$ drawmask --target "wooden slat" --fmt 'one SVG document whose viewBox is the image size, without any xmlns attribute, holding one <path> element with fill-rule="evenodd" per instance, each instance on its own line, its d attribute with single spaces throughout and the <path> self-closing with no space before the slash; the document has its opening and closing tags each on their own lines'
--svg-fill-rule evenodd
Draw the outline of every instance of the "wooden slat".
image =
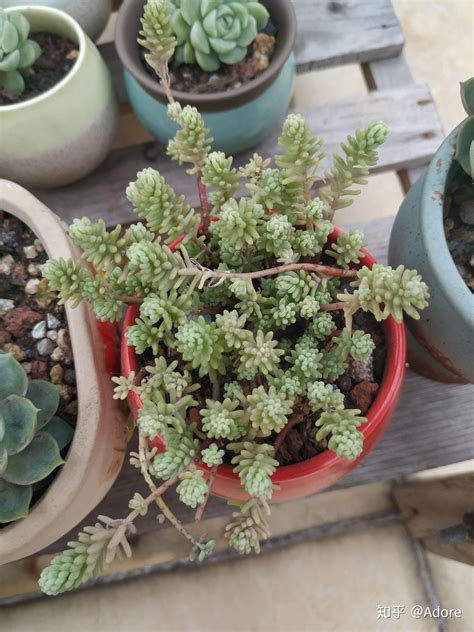
<svg viewBox="0 0 474 632">
<path fill-rule="evenodd" d="M 295 52 L 299 73 L 330 66 L 354 62 L 363 62 L 395 56 L 403 49 L 404 37 L 390 0 L 334 0 L 330 1 L 308 0 L 295 0 L 294 4 L 298 21 L 298 36 Z"/>
<path fill-rule="evenodd" d="M 367 95 L 312 107 L 297 109 L 306 117 L 310 130 L 324 138 L 329 154 L 322 167 L 330 165 L 330 156 L 337 150 L 339 143 L 357 128 L 377 119 L 385 120 L 390 129 L 390 137 L 381 149 L 379 163 L 375 171 L 383 171 L 423 165 L 428 161 L 442 140 L 442 131 L 430 92 L 427 86 L 412 84 L 397 90 L 378 91 Z M 37 196 L 56 213 L 69 222 L 75 217 L 86 215 L 95 220 L 101 217 L 110 225 L 135 219 L 134 215 L 124 193 L 126 185 L 135 178 L 137 172 L 148 165 L 156 168 L 178 192 L 184 193 L 192 204 L 198 203 L 194 179 L 188 176 L 166 157 L 163 146 L 155 145 L 142 145 L 117 150 L 111 153 L 103 165 L 92 174 L 78 183 L 61 189 L 36 192 Z M 271 156 L 277 151 L 278 127 L 257 149 L 263 156 Z M 253 150 L 238 157 L 237 164 L 242 164 L 252 154 Z"/>
<path fill-rule="evenodd" d="M 412 83 L 412 74 L 404 56 L 402 55 L 387 59 L 373 61 L 362 64 L 362 69 L 367 86 L 371 91 L 376 90 L 381 90 L 400 87 Z M 398 171 L 398 175 L 403 189 L 406 193 L 423 173 L 425 168 L 423 165 L 418 167 L 404 168 Z"/>
<path fill-rule="evenodd" d="M 341 64 L 363 62 L 386 58 L 398 54 L 402 49 L 404 41 L 403 34 L 392 7 L 390 0 L 322 0 L 294 0 L 298 26 L 298 34 L 295 52 L 298 73 Z M 120 101 L 123 104 L 127 99 L 122 74 L 122 69 L 113 43 L 107 43 L 99 47 L 112 73 Z"/>
<path fill-rule="evenodd" d="M 347 487 L 411 474 L 418 471 L 467 460 L 474 457 L 474 443 L 472 437 L 472 406 L 474 387 L 445 385 L 431 381 L 409 371 L 398 407 L 392 422 L 380 443 L 364 462 L 334 488 Z M 117 482 L 99 507 L 85 520 L 85 524 L 94 521 L 97 513 L 117 517 L 127 514 L 127 501 L 135 491 L 145 491 L 140 475 L 137 470 L 126 464 Z M 370 252 L 382 262 L 386 261 L 387 245 L 393 218 L 387 218 L 360 225 L 365 232 Z M 166 498 L 179 518 L 186 522 L 193 520 L 194 512 L 184 507 L 172 491 Z M 206 517 L 223 514 L 230 511 L 225 501 L 212 497 L 206 509 Z M 136 522 L 140 533 L 160 528 L 152 511 L 147 516 Z M 60 550 L 75 533 L 71 533 L 48 549 L 48 553 Z"/>
</svg>

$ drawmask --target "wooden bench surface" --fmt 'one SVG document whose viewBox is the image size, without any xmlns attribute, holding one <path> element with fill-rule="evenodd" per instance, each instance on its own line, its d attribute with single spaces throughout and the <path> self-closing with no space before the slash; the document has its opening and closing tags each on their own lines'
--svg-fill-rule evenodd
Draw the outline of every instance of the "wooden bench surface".
<svg viewBox="0 0 474 632">
<path fill-rule="evenodd" d="M 322 167 L 329 166 L 332 153 L 338 149 L 338 144 L 357 128 L 375 120 L 382 119 L 389 126 L 390 135 L 380 151 L 380 159 L 375 171 L 385 171 L 420 166 L 427 162 L 445 137 L 429 90 L 426 86 L 408 83 L 401 88 L 375 91 L 368 94 L 321 105 L 296 109 L 306 117 L 310 130 L 324 138 L 328 153 Z M 48 191 L 35 191 L 36 195 L 50 208 L 69 223 L 73 218 L 86 215 L 94 221 L 102 217 L 108 225 L 133 221 L 137 218 L 125 196 L 125 188 L 141 169 L 147 166 L 155 167 L 177 191 L 186 195 L 191 204 L 198 204 L 195 180 L 166 156 L 164 148 L 156 143 L 152 143 L 114 150 L 99 169 L 84 179 L 70 186 Z M 271 156 L 277 151 L 277 140 L 280 132 L 278 128 L 256 149 L 264 156 Z M 253 154 L 253 150 L 237 156 L 236 165 L 242 164 Z"/>
<path fill-rule="evenodd" d="M 389 89 L 353 98 L 306 108 L 297 108 L 306 117 L 311 130 L 324 138 L 330 155 L 354 129 L 381 118 L 390 126 L 391 134 L 382 150 L 378 171 L 415 168 L 427 162 L 442 140 L 443 133 L 429 89 L 407 81 L 402 89 Z M 400 53 L 403 46 L 403 34 L 392 7 L 390 0 L 343 0 L 337 1 L 295 0 L 298 25 L 298 37 L 295 51 L 298 73 L 348 62 L 369 64 L 378 63 Z M 112 152 L 100 168 L 79 183 L 56 190 L 35 192 L 44 203 L 67 221 L 86 214 L 93 219 L 103 217 L 109 225 L 134 221 L 134 214 L 124 195 L 125 187 L 138 171 L 146 166 L 154 166 L 182 193 L 187 195 L 191 203 L 197 203 L 196 189 L 192 180 L 167 159 L 164 149 L 153 142 L 119 149 Z M 113 76 L 121 103 L 126 102 L 121 66 L 113 43 L 106 43 L 100 47 Z M 262 155 L 272 155 L 275 151 L 279 128 L 257 148 Z M 237 164 L 242 164 L 252 151 L 238 157 Z"/>
<path fill-rule="evenodd" d="M 472 410 L 474 398 L 474 386 L 445 385 L 429 380 L 408 370 L 401 398 L 390 426 L 375 449 L 352 473 L 335 485 L 334 489 L 401 477 L 417 472 L 474 458 L 474 442 L 472 432 Z M 139 472 L 126 461 L 118 479 L 108 495 L 84 521 L 83 526 L 94 522 L 99 513 L 115 518 L 126 516 L 128 501 L 136 491 L 146 493 L 146 487 Z M 386 262 L 387 245 L 393 221 L 392 217 L 360 224 L 365 233 L 369 251 L 381 262 Z M 173 490 L 165 495 L 171 508 L 183 522 L 191 522 L 194 518 L 194 511 L 181 504 Z M 168 522 L 161 526 L 156 519 L 156 513 L 152 511 L 136 522 L 139 534 L 152 530 L 167 527 Z M 208 503 L 205 516 L 210 517 L 232 511 L 224 500 L 212 497 Z M 74 537 L 78 528 L 47 549 L 47 552 L 55 552 L 63 549 L 66 543 Z"/>
</svg>

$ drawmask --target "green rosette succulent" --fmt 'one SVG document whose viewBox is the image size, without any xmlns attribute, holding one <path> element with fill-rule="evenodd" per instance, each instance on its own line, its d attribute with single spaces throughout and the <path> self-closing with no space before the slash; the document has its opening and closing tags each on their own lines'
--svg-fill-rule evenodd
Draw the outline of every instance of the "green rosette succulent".
<svg viewBox="0 0 474 632">
<path fill-rule="evenodd" d="M 28 39 L 30 24 L 23 14 L 18 11 L 7 13 L 0 7 L 0 86 L 10 97 L 16 97 L 22 94 L 25 88 L 24 77 L 32 72 L 32 67 L 42 53 L 41 48 L 35 41 Z"/>
<path fill-rule="evenodd" d="M 55 415 L 59 402 L 59 394 L 57 388 L 48 382 L 37 380 L 29 381 L 23 367 L 8 353 L 0 353 L 0 374 L 2 378 L 0 385 L 0 523 L 8 523 L 27 516 L 33 492 L 43 486 L 48 476 L 63 462 L 60 451 L 69 444 L 73 435 L 73 429 L 68 423 Z"/>
<path fill-rule="evenodd" d="M 267 9 L 259 1 L 243 0 L 230 1 L 224 0 L 171 0 L 175 8 L 172 17 L 172 25 L 178 44 L 174 57 L 175 63 L 197 63 L 204 71 L 211 72 L 218 70 L 221 64 L 237 64 L 245 58 L 248 47 L 254 40 L 258 32 L 266 26 L 269 16 Z"/>
<path fill-rule="evenodd" d="M 472 77 L 465 82 L 461 83 L 461 101 L 468 116 L 461 125 L 458 132 L 456 144 L 456 150 L 455 157 L 466 173 L 474 180 L 474 77 Z"/>
</svg>

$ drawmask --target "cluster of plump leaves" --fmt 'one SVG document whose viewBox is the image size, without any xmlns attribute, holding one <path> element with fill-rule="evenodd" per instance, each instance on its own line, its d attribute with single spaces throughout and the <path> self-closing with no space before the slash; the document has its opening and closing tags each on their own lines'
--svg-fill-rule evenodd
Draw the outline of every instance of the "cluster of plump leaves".
<svg viewBox="0 0 474 632">
<path fill-rule="evenodd" d="M 30 24 L 21 12 L 15 11 L 8 13 L 0 8 L 0 88 L 12 97 L 17 97 L 25 91 L 25 83 L 24 78 L 33 72 L 32 68 L 42 52 L 37 42 L 28 38 L 30 31 Z"/>
<path fill-rule="evenodd" d="M 315 437 L 343 458 L 355 460 L 362 452 L 363 436 L 359 427 L 365 420 L 357 409 L 345 409 L 343 395 L 333 386 L 350 362 L 369 359 L 376 345 L 369 334 L 351 328 L 351 317 L 358 308 L 371 313 L 380 321 L 391 315 L 399 322 L 403 311 L 416 318 L 428 299 L 428 290 L 415 271 L 380 266 L 362 267 L 347 284 L 321 270 L 305 269 L 306 264 L 324 259 L 342 270 L 357 267 L 363 256 L 363 236 L 358 230 L 330 239 L 334 209 L 347 205 L 377 155 L 376 148 L 386 138 L 387 129 L 380 121 L 356 132 L 343 147 L 344 157 L 336 156 L 319 197 L 311 193 L 325 152 L 300 115 L 288 115 L 279 142 L 281 150 L 273 162 L 256 154 L 239 170 L 222 152 L 211 152 L 211 140 L 197 109 L 172 103 L 168 114 L 180 127 L 167 152 L 206 188 L 213 218 L 202 231 L 202 216 L 179 196 L 155 169 L 144 169 L 127 188 L 127 196 L 141 221 L 124 230 L 119 226 L 109 232 L 102 221 L 74 220 L 69 234 L 84 253 L 79 261 L 48 261 L 42 271 L 62 302 L 89 302 L 101 320 L 120 320 L 124 303 L 135 303 L 139 315 L 124 335 L 137 353 L 155 357 L 140 374 L 116 378 L 115 397 L 125 399 L 131 391 L 139 395 L 143 405 L 138 414 L 139 433 L 152 444 L 159 435 L 167 448 L 150 456 L 149 472 L 165 482 L 177 478 L 180 499 L 192 508 L 206 503 L 207 478 L 195 464 L 202 461 L 212 472 L 227 457 L 251 501 L 242 507 L 227 531 L 229 542 L 242 553 L 259 547 L 258 542 L 267 532 L 263 511 L 275 488 L 271 478 L 278 466 L 273 442 L 295 413 L 308 406 L 315 420 Z M 339 317 L 334 317 L 326 308 L 339 301 Z"/>
<path fill-rule="evenodd" d="M 28 515 L 33 492 L 45 485 L 50 474 L 62 463 L 61 452 L 71 441 L 74 429 L 65 421 L 55 415 L 59 402 L 59 393 L 57 387 L 45 381 L 39 380 L 29 381 L 24 369 L 10 353 L 0 353 L 0 523 L 7 523 L 23 518 Z"/>
<path fill-rule="evenodd" d="M 177 41 L 177 46 L 173 60 L 175 64 L 198 64 L 204 71 L 211 72 L 218 70 L 222 63 L 230 65 L 240 63 L 245 57 L 249 46 L 255 39 L 258 33 L 266 26 L 269 15 L 264 5 L 255 0 L 171 0 L 172 6 L 171 26 Z"/>
<path fill-rule="evenodd" d="M 151 351 L 156 360 L 138 384 L 128 378 L 117 378 L 117 397 L 125 397 L 131 389 L 140 395 L 144 404 L 138 419 L 141 432 L 151 440 L 161 434 L 168 448 L 155 456 L 151 466 L 155 475 L 165 480 L 175 476 L 199 456 L 199 439 L 211 440 L 217 452 L 237 450 L 233 462 L 244 489 L 253 497 L 269 499 L 272 492 L 271 476 L 276 468 L 271 445 L 260 442 L 281 432 L 298 406 L 308 401 L 314 412 L 340 415 L 342 420 L 325 423 L 318 431 L 318 437 L 340 437 L 328 443 L 343 457 L 354 459 L 363 447 L 353 412 L 343 410 L 343 397 L 330 386 L 346 371 L 349 359 L 362 360 L 371 356 L 375 346 L 369 334 L 346 327 L 338 331 L 334 318 L 323 308 L 338 299 L 352 312 L 360 308 L 381 320 L 391 314 L 400 321 L 403 310 L 415 318 L 426 303 L 427 291 L 416 272 L 377 265 L 360 270 L 349 291 L 342 292 L 339 280 L 299 269 L 254 279 L 244 275 L 268 267 L 304 262 L 326 255 L 344 270 L 360 263 L 364 238 L 360 230 L 341 235 L 330 245 L 326 244 L 333 229 L 328 201 L 345 194 L 330 177 L 324 197 L 311 197 L 308 187 L 314 183 L 323 151 L 321 141 L 311 134 L 302 116 L 290 114 L 284 125 L 275 167 L 256 154 L 238 171 L 230 158 L 219 152 L 210 153 L 211 139 L 196 109 L 172 104 L 169 114 L 180 127 L 167 152 L 177 161 L 190 164 L 189 173 L 200 175 L 209 193 L 214 216 L 207 235 L 200 234 L 200 216 L 153 168 L 143 170 L 127 189 L 127 196 L 143 223 L 108 231 L 102 221 L 75 220 L 69 231 L 74 242 L 83 250 L 82 261 L 49 261 L 43 269 L 52 289 L 58 291 L 61 301 L 89 301 L 100 319 L 119 320 L 128 296 L 139 302 L 137 319 L 125 335 L 138 354 Z M 385 138 L 384 126 L 379 123 L 355 134 L 343 151 L 353 157 L 346 174 L 374 161 L 376 145 Z M 195 473 L 188 473 L 179 485 L 189 505 L 202 495 L 204 481 Z M 248 191 L 247 196 L 233 197 L 244 182 Z M 191 409 L 195 409 L 193 425 L 188 423 Z M 206 457 L 210 464 L 218 461 L 208 452 Z M 351 450 L 347 446 L 347 435 L 352 434 Z"/>
<path fill-rule="evenodd" d="M 455 157 L 467 174 L 474 180 L 474 77 L 470 77 L 467 81 L 461 83 L 461 98 L 463 106 L 467 115 L 466 119 L 462 122 L 457 133 Z"/>
</svg>

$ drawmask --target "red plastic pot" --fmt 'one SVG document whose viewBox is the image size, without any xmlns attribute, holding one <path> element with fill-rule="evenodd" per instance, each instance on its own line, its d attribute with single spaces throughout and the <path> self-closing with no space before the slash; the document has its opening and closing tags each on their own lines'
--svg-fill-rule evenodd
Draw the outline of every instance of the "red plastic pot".
<svg viewBox="0 0 474 632">
<path fill-rule="evenodd" d="M 279 485 L 279 489 L 273 493 L 272 502 L 280 502 L 314 494 L 332 485 L 354 469 L 370 452 L 385 431 L 392 417 L 397 404 L 405 372 L 405 333 L 403 324 L 398 324 L 390 317 L 383 324 L 387 345 L 387 356 L 383 379 L 377 396 L 366 416 L 368 421 L 360 427 L 364 437 L 363 453 L 353 462 L 339 457 L 333 452 L 329 450 L 303 462 L 293 465 L 279 467 L 272 479 L 275 484 Z M 240 483 L 237 475 L 233 473 L 231 465 L 224 464 L 219 467 L 212 489 L 212 494 L 226 498 L 238 498 L 243 499 L 249 497 L 239 491 Z M 140 365 L 133 348 L 127 345 L 125 334 L 128 327 L 134 324 L 139 312 L 138 306 L 130 306 L 127 311 L 124 325 L 121 349 L 122 373 L 127 377 L 131 371 L 137 371 Z M 130 393 L 127 401 L 135 418 L 143 404 L 136 394 Z M 377 261 L 365 249 L 361 264 L 371 268 Z M 342 231 L 336 227 L 327 241 L 333 243 Z M 160 449 L 164 449 L 164 442 L 158 437 L 154 444 Z M 199 464 L 199 468 L 208 473 L 209 469 L 205 464 Z M 172 246 L 176 247 L 183 239 L 175 241 Z"/>
</svg>

